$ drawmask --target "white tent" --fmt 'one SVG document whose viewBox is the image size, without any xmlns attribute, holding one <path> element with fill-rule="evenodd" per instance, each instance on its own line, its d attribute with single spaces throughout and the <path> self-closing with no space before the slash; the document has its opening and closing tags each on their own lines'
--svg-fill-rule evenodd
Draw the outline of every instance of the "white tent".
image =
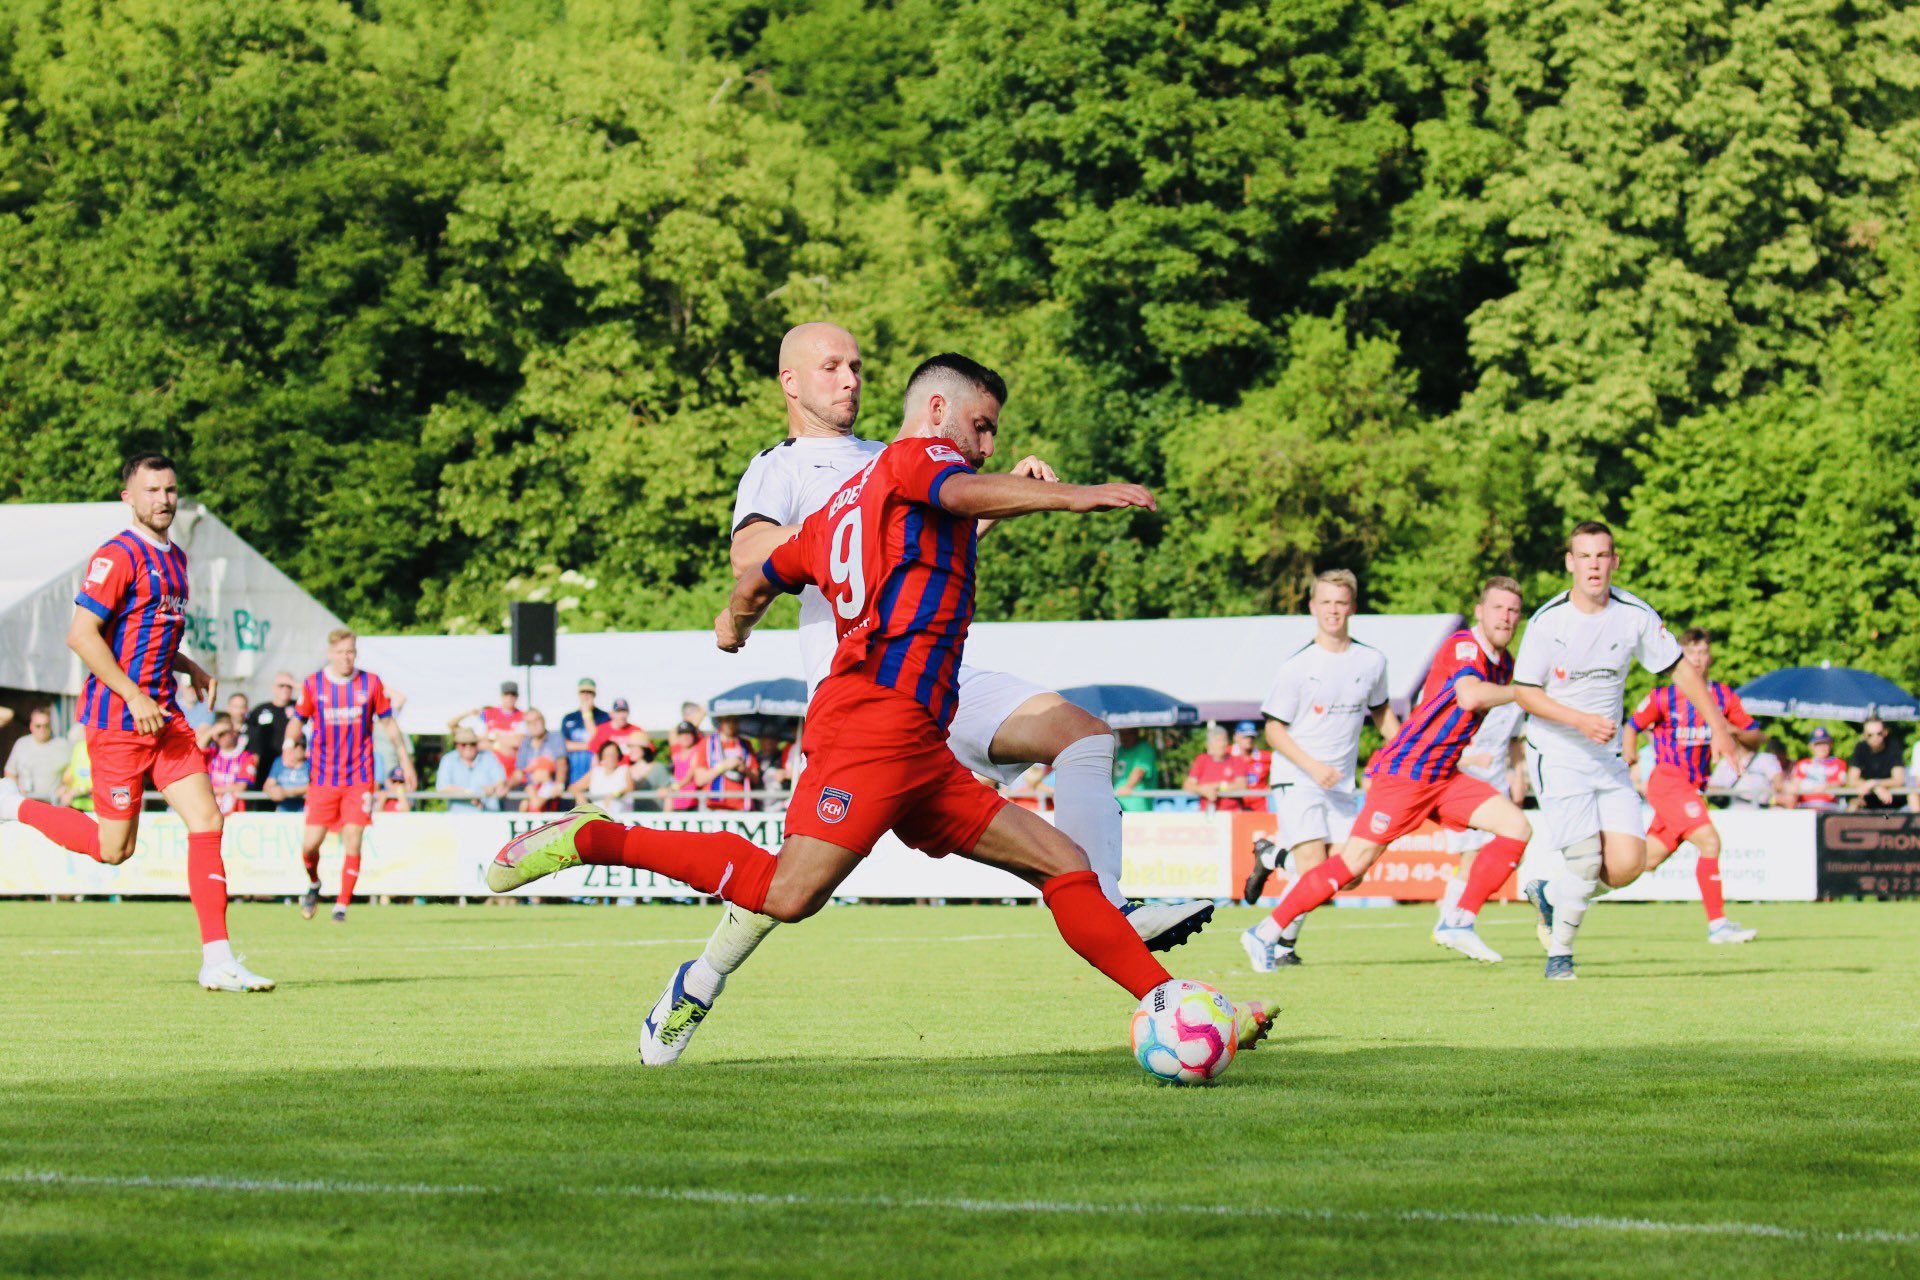
<svg viewBox="0 0 1920 1280">
<path fill-rule="evenodd" d="M 965 657 L 973 665 L 1010 672 L 1053 689 L 1096 683 L 1144 684 L 1195 704 L 1208 719 L 1255 717 L 1281 659 L 1312 640 L 1313 621 L 1304 615 L 1204 619 L 977 624 L 971 630 Z M 576 706 L 575 684 L 584 675 L 596 679 L 602 709 L 618 696 L 631 700 L 634 721 L 660 733 L 677 720 L 682 701 L 702 702 L 746 680 L 802 675 L 795 631 L 758 631 L 738 655 L 719 652 L 709 631 L 672 632 L 568 634 L 557 637 L 556 667 L 535 669 L 521 701 L 555 717 Z M 491 636 L 364 637 L 360 643 L 361 664 L 408 697 L 404 723 L 411 733 L 436 733 L 455 716 L 492 702 L 503 679 L 527 684 L 528 674 L 509 665 L 509 637 Z M 1393 698 L 1402 705 L 1414 696 L 1438 646 L 1460 621 L 1458 615 L 1359 615 L 1351 621 L 1353 635 L 1386 653 Z"/>
<path fill-rule="evenodd" d="M 317 669 L 324 659 L 326 633 L 342 623 L 199 503 L 182 502 L 171 535 L 187 551 L 190 583 L 185 651 L 229 688 L 263 696 L 269 675 L 281 667 L 299 672 Z M 128 526 L 128 509 L 121 503 L 0 505 L 0 687 L 77 697 L 86 674 L 66 646 L 65 638 L 92 552 Z"/>
</svg>

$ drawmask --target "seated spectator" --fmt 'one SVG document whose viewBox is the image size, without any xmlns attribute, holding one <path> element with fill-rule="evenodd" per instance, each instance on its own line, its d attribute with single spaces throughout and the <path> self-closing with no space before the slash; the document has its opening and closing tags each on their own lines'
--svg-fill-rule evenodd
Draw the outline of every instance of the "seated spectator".
<svg viewBox="0 0 1920 1280">
<path fill-rule="evenodd" d="M 514 769 L 510 776 L 510 786 L 521 789 L 529 780 L 532 761 L 543 758 L 547 760 L 550 777 L 559 784 L 559 791 L 564 792 L 568 780 L 565 744 L 561 734 L 548 728 L 544 715 L 537 709 L 528 709 L 525 720 L 525 736 L 517 749 Z"/>
<path fill-rule="evenodd" d="M 69 797 L 68 804 L 77 810 L 93 811 L 90 754 L 85 738 L 83 726 L 76 724 L 70 729 L 68 739 L 71 745 L 68 767 L 62 777 L 63 789 Z"/>
<path fill-rule="evenodd" d="M 1724 759 L 1716 760 L 1708 782 L 1709 789 L 1733 792 L 1726 800 L 1729 808 L 1763 808 L 1778 804 L 1785 770 L 1779 759 L 1777 743 L 1768 737 L 1757 751 L 1737 746 L 1736 760 L 1731 763 Z"/>
<path fill-rule="evenodd" d="M 1830 811 L 1845 808 L 1834 791 L 1846 783 L 1848 765 L 1833 756 L 1833 741 L 1831 733 L 1823 727 L 1816 727 L 1809 736 L 1810 757 L 1796 761 L 1789 771 L 1784 790 L 1791 800 L 1790 807 Z"/>
<path fill-rule="evenodd" d="M 521 788 L 525 793 L 518 808 L 521 812 L 534 813 L 557 809 L 563 790 L 556 777 L 559 762 L 545 755 L 535 757 L 526 764 Z"/>
<path fill-rule="evenodd" d="M 383 732 L 373 733 L 373 749 L 375 761 L 375 779 L 381 780 L 381 786 L 399 767 L 399 757 L 394 743 L 390 736 Z M 393 722 L 398 728 L 400 722 L 400 715 L 408 700 L 405 694 L 388 687 L 387 691 Z M 401 734 L 407 740 L 409 755 L 413 754 L 412 740 L 402 727 Z"/>
<path fill-rule="evenodd" d="M 703 755 L 704 739 L 691 720 L 683 720 L 677 724 L 669 741 L 669 747 L 673 797 L 667 803 L 667 809 L 674 811 L 692 810 L 698 802 L 692 793 L 697 789 L 693 779 L 694 771 Z"/>
<path fill-rule="evenodd" d="M 1195 758 L 1184 783 L 1183 789 L 1199 797 L 1202 810 L 1232 811 L 1244 808 L 1244 802 L 1239 797 L 1221 794 L 1244 789 L 1246 777 L 1246 762 L 1233 758 L 1231 753 L 1232 739 L 1224 725 L 1213 725 L 1207 731 L 1206 749 Z"/>
<path fill-rule="evenodd" d="M 1118 747 L 1115 754 L 1114 789 L 1122 811 L 1143 812 L 1152 809 L 1152 799 L 1136 793 L 1157 788 L 1158 781 L 1158 752 L 1150 738 L 1137 728 L 1124 728 L 1117 731 Z"/>
<path fill-rule="evenodd" d="M 23 797 L 51 804 L 65 804 L 69 798 L 62 780 L 73 755 L 70 744 L 65 738 L 56 738 L 52 732 L 52 713 L 50 707 L 36 707 L 28 712 L 28 734 L 16 740 L 9 753 L 4 768 L 4 777 L 14 782 Z"/>
<path fill-rule="evenodd" d="M 257 761 L 241 744 L 239 730 L 230 713 L 224 712 L 216 716 L 212 726 L 212 742 L 206 749 L 208 771 L 220 812 L 226 816 L 246 810 L 241 794 L 252 789 Z"/>
<path fill-rule="evenodd" d="M 592 766 L 584 777 L 576 780 L 572 787 L 574 795 L 611 813 L 624 813 L 632 811 L 631 797 L 635 788 L 633 774 L 619 743 L 607 741 L 602 743 Z"/>
<path fill-rule="evenodd" d="M 740 737 L 738 717 L 727 716 L 716 719 L 714 731 L 705 738 L 703 760 L 697 762 L 693 770 L 694 785 L 705 792 L 706 807 L 715 810 L 738 811 L 752 808 L 752 801 L 745 793 L 758 788 L 760 775 L 760 762 L 745 740 Z"/>
<path fill-rule="evenodd" d="M 436 777 L 435 790 L 448 794 L 447 809 L 451 813 L 500 809 L 500 797 L 508 790 L 506 774 L 494 752 L 481 750 L 479 735 L 464 725 L 452 731 L 453 750 L 441 758 Z"/>
<path fill-rule="evenodd" d="M 567 779 L 583 778 L 592 766 L 594 753 L 593 737 L 596 729 L 610 720 L 610 715 L 596 706 L 597 686 L 593 678 L 581 678 L 577 685 L 579 708 L 566 714 L 561 721 L 561 732 L 567 747 Z"/>
<path fill-rule="evenodd" d="M 279 812 L 300 812 L 304 810 L 305 798 L 310 783 L 310 767 L 303 737 L 296 735 L 286 739 L 279 757 L 273 764 L 263 790 Z"/>
<path fill-rule="evenodd" d="M 377 802 L 379 812 L 409 813 L 412 808 L 412 801 L 405 780 L 404 770 L 396 765 L 385 776 Z"/>
<path fill-rule="evenodd" d="M 189 727 L 195 731 L 210 728 L 215 713 L 201 701 L 197 689 L 190 680 L 178 678 L 177 703 Z"/>
<path fill-rule="evenodd" d="M 1246 762 L 1241 789 L 1256 793 L 1242 798 L 1242 807 L 1249 811 L 1265 812 L 1267 808 L 1266 792 L 1270 783 L 1272 767 L 1272 752 L 1259 744 L 1260 726 L 1251 721 L 1241 721 L 1235 727 L 1232 755 Z"/>
<path fill-rule="evenodd" d="M 1895 795 L 1893 788 L 1903 788 L 1908 784 L 1901 745 L 1890 735 L 1887 724 L 1875 717 L 1863 724 L 1861 740 L 1855 745 L 1848 762 L 1848 786 L 1863 791 L 1856 801 L 1857 807 L 1867 810 L 1889 810 L 1901 807 L 1902 798 Z"/>
<path fill-rule="evenodd" d="M 642 727 L 630 720 L 630 706 L 626 698 L 617 698 L 611 703 L 612 713 L 607 722 L 597 727 L 590 739 L 590 745 L 596 762 L 604 745 L 611 741 L 620 746 L 629 765 L 639 765 L 651 760 L 654 753 L 654 745 L 651 735 Z"/>
</svg>

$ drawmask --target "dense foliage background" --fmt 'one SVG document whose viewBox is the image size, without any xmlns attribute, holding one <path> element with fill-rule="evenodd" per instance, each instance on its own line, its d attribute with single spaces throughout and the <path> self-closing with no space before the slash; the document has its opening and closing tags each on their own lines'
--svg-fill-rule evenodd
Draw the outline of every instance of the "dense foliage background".
<svg viewBox="0 0 1920 1280">
<path fill-rule="evenodd" d="M 870 366 L 865 433 L 890 435 L 903 373 L 933 350 L 962 348 L 1009 374 L 1008 452 L 1042 452 L 1070 477 L 1142 479 L 1163 491 L 1158 517 L 1024 521 L 995 535 L 981 598 L 986 617 L 1140 617 L 1292 609 L 1315 568 L 1358 567 L 1371 610 L 1457 608 L 1488 571 L 1553 590 L 1565 526 L 1596 515 L 1623 527 L 1624 579 L 1671 615 L 1726 630 L 1735 668 L 1831 656 L 1912 678 L 1920 475 L 1920 12 L 1871 0 L 1421 0 L 1393 6 L 1344 0 L 579 0 L 14 0 L 0 17 L 0 499 L 50 501 L 109 496 L 124 451 L 156 445 L 180 456 L 190 490 L 334 608 L 366 629 L 494 629 L 511 598 L 558 598 L 570 628 L 700 625 L 721 597 L 732 480 L 783 428 L 772 363 L 786 325 L 832 317 L 862 336 Z"/>
</svg>

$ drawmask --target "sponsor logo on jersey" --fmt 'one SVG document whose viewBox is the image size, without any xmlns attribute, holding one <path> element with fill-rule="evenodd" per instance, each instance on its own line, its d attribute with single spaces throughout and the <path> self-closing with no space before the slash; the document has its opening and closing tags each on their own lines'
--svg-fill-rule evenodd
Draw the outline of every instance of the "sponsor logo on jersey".
<svg viewBox="0 0 1920 1280">
<path fill-rule="evenodd" d="M 850 793 L 837 788 L 827 787 L 822 790 L 817 809 L 818 815 L 825 823 L 838 823 L 846 817 L 853 799 Z"/>
<path fill-rule="evenodd" d="M 113 565 L 112 561 L 105 557 L 96 557 L 91 561 L 86 581 L 87 585 L 98 585 L 104 583 L 110 575 Z"/>
<path fill-rule="evenodd" d="M 1562 667 L 1555 667 L 1553 671 L 1554 678 L 1559 681 L 1564 681 L 1568 680 L 1568 672 L 1566 668 Z"/>
<path fill-rule="evenodd" d="M 1315 704 L 1312 708 L 1313 713 L 1317 715 L 1324 715 L 1326 711 L 1326 706 L 1319 704 Z"/>
</svg>

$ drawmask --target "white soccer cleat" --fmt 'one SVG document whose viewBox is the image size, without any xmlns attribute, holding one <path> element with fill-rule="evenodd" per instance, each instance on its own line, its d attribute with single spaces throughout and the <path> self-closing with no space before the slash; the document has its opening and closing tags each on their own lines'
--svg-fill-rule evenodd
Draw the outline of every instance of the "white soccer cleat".
<svg viewBox="0 0 1920 1280">
<path fill-rule="evenodd" d="M 698 1028 L 711 1011 L 713 1000 L 703 1002 L 686 991 L 684 983 L 687 972 L 694 962 L 690 961 L 680 965 L 669 984 L 644 1021 L 639 1051 L 644 1066 L 670 1065 L 684 1052 Z M 720 990 L 715 991 L 713 999 L 725 988 L 723 975 Z"/>
<path fill-rule="evenodd" d="M 1432 938 L 1435 943 L 1478 961 L 1493 964 L 1502 962 L 1503 957 L 1480 938 L 1472 924 L 1457 927 L 1437 926 L 1432 932 Z"/>
<path fill-rule="evenodd" d="M 16 782 L 10 778 L 0 777 L 0 822 L 17 819 L 20 805 L 24 798 Z"/>
<path fill-rule="evenodd" d="M 1120 909 L 1151 952 L 1162 952 L 1186 942 L 1200 931 L 1212 919 L 1214 904 L 1209 901 L 1200 900 L 1181 903 L 1130 903 Z"/>
<path fill-rule="evenodd" d="M 1261 938 L 1254 929 L 1250 928 L 1241 934 L 1242 945 L 1248 956 L 1252 968 L 1255 972 L 1266 973 L 1276 972 L 1276 947 Z"/>
<path fill-rule="evenodd" d="M 250 972 L 237 957 L 225 961 L 203 965 L 199 974 L 199 985 L 210 991 L 259 992 L 274 990 L 275 980 Z"/>
<path fill-rule="evenodd" d="M 1709 926 L 1708 942 L 1715 945 L 1736 944 L 1743 944 L 1757 938 L 1757 930 L 1743 927 L 1727 919 L 1723 918 Z"/>
</svg>

